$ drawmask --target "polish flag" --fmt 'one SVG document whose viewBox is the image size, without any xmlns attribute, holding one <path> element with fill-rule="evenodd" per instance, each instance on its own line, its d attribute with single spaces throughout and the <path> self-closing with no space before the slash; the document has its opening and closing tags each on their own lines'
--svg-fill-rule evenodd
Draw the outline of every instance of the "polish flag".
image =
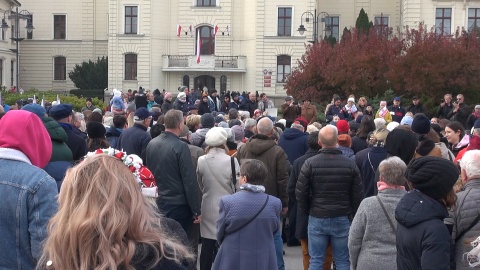
<svg viewBox="0 0 480 270">
<path fill-rule="evenodd" d="M 219 29 L 218 25 L 215 25 L 214 30 L 214 35 L 216 38 L 217 33 Z"/>
<path fill-rule="evenodd" d="M 198 30 L 197 37 L 197 46 L 196 57 L 197 55 L 196 62 L 199 63 L 200 63 L 200 59 L 201 47 L 201 43 L 200 30 Z"/>
<path fill-rule="evenodd" d="M 177 37 L 180 37 L 182 28 L 181 25 L 177 24 Z"/>
</svg>

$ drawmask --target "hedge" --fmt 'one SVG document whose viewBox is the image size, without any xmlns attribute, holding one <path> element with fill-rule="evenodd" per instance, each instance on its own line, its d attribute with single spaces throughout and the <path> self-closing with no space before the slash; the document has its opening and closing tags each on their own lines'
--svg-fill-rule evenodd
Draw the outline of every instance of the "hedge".
<svg viewBox="0 0 480 270">
<path fill-rule="evenodd" d="M 22 94 L 18 93 L 2 92 L 2 99 L 4 100 L 4 104 L 10 105 L 14 105 L 18 100 L 23 100 L 26 104 L 28 99 L 33 97 L 35 95 L 37 99 L 37 103 L 40 104 L 42 99 L 49 102 L 56 101 L 58 96 L 61 103 L 69 103 L 73 105 L 75 111 L 80 111 L 85 105 L 85 98 L 73 95 L 69 95 L 59 94 L 55 92 L 51 91 L 46 92 L 42 91 L 31 90 L 26 92 Z M 92 102 L 94 106 L 103 110 L 105 109 L 105 103 L 100 99 L 96 97 L 92 97 Z"/>
</svg>

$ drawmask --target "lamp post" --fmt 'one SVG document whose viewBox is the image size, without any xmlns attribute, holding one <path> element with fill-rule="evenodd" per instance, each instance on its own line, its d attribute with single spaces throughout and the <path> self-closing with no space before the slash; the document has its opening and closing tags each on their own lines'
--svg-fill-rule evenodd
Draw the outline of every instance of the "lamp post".
<svg viewBox="0 0 480 270">
<path fill-rule="evenodd" d="M 305 21 L 307 24 L 312 16 L 313 20 L 313 44 L 318 43 L 318 33 L 319 25 L 318 27 L 319 22 L 325 23 L 329 17 L 329 14 L 326 12 L 321 12 L 317 13 L 317 9 L 315 9 L 313 13 L 309 11 L 304 12 L 301 17 L 301 23 L 298 29 L 296 30 L 301 34 L 299 35 L 303 35 L 305 31 L 307 31 L 303 23 L 304 17 L 305 16 L 306 16 Z M 325 34 L 330 37 L 330 27 L 327 23 L 324 27 Z"/>
<path fill-rule="evenodd" d="M 29 34 L 32 32 L 34 28 L 32 22 L 29 18 L 31 18 L 31 13 L 26 10 L 18 11 L 18 6 L 16 6 L 16 11 L 9 10 L 5 10 L 2 22 L 1 27 L 4 32 L 9 29 L 9 27 L 6 21 L 7 17 L 10 20 L 15 19 L 15 28 L 11 38 L 12 41 L 15 41 L 16 45 L 16 49 L 11 49 L 12 52 L 15 52 L 16 56 L 16 86 L 15 84 L 16 91 L 19 91 L 19 42 L 25 39 L 21 38 L 19 34 L 19 23 L 20 19 L 28 21 L 25 28 Z M 10 13 L 8 17 L 5 14 Z"/>
</svg>

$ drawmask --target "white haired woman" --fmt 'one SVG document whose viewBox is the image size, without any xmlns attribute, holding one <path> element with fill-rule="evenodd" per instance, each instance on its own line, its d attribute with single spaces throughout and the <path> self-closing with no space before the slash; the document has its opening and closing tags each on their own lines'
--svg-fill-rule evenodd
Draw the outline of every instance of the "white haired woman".
<svg viewBox="0 0 480 270">
<path fill-rule="evenodd" d="M 406 192 L 404 186 L 406 180 L 404 176 L 407 166 L 399 157 L 390 157 L 381 162 L 379 166 L 380 180 L 377 184 L 378 188 L 378 195 L 364 199 L 361 203 L 350 228 L 348 243 L 351 265 L 351 269 L 383 269 L 381 270 L 397 269 L 396 260 L 396 229 L 397 223 L 395 219 L 395 208 L 400 200 Z"/>
<path fill-rule="evenodd" d="M 219 127 L 213 127 L 206 133 L 205 142 L 207 146 L 206 151 L 206 155 L 202 156 L 198 159 L 197 174 L 197 178 L 202 195 L 202 202 L 201 206 L 202 214 L 202 218 L 200 224 L 200 231 L 202 239 L 202 246 L 200 258 L 200 270 L 211 270 L 216 253 L 217 231 L 216 224 L 219 214 L 219 204 L 221 197 L 234 193 L 240 180 L 240 168 L 237 159 L 228 155 L 228 149 L 226 145 L 228 135 L 226 129 Z"/>
<path fill-rule="evenodd" d="M 387 102 L 385 101 L 381 101 L 379 105 L 380 105 L 379 109 L 375 115 L 375 118 L 383 118 L 386 122 L 387 124 L 391 122 L 392 120 L 392 116 L 388 109 L 387 108 Z"/>
</svg>

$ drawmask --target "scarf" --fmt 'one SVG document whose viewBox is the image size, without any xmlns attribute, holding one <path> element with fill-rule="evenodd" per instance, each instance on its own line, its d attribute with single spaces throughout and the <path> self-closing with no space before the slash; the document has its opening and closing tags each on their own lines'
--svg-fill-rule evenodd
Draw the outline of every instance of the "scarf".
<svg viewBox="0 0 480 270">
<path fill-rule="evenodd" d="M 480 113 L 477 114 L 476 112 L 471 113 L 475 116 L 475 119 L 479 119 L 480 117 Z"/>
<path fill-rule="evenodd" d="M 247 183 L 245 183 L 240 186 L 240 190 L 244 190 L 249 191 L 256 193 L 266 192 L 265 191 L 265 187 L 261 185 L 255 185 Z"/>
<path fill-rule="evenodd" d="M 385 107 L 387 106 L 383 107 L 383 109 L 381 109 L 378 111 L 379 115 L 379 116 L 383 118 L 388 112 L 387 108 Z"/>
<path fill-rule="evenodd" d="M 402 186 L 391 185 L 387 183 L 382 181 L 378 181 L 377 184 L 378 191 L 381 191 L 387 189 L 396 189 L 405 190 L 405 188 L 406 187 Z"/>
</svg>

